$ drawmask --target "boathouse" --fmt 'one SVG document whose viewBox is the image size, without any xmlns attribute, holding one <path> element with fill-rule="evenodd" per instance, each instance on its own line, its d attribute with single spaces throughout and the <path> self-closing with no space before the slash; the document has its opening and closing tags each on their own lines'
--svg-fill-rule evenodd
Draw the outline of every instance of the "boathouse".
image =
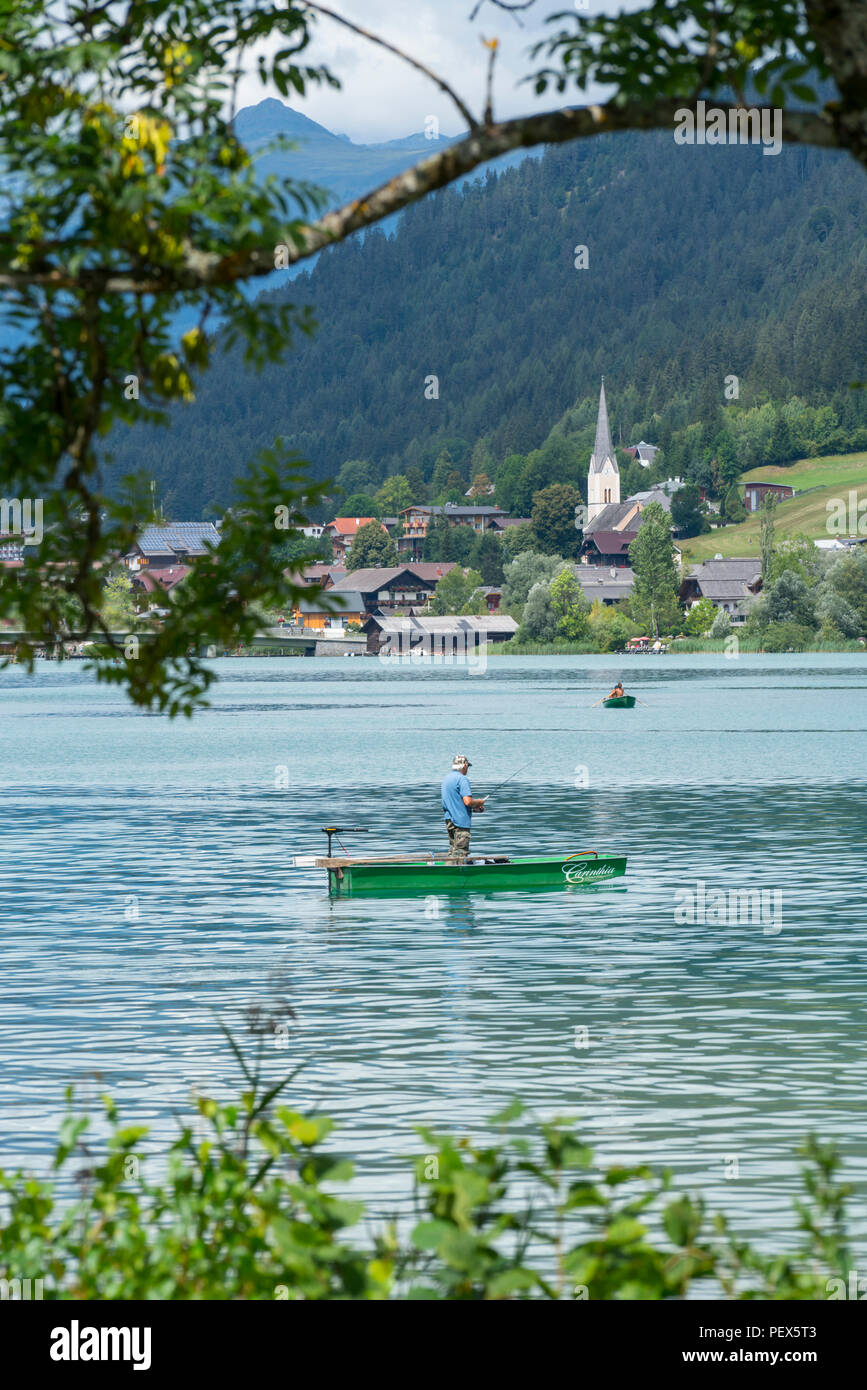
<svg viewBox="0 0 867 1390">
<path fill-rule="evenodd" d="M 367 635 L 367 651 L 372 654 L 379 654 L 384 647 L 408 652 L 417 648 L 423 651 L 440 652 L 507 641 L 515 635 L 518 625 L 511 616 L 500 614 L 489 614 L 481 616 L 460 615 L 435 617 L 370 615 L 362 622 L 362 631 Z"/>
</svg>

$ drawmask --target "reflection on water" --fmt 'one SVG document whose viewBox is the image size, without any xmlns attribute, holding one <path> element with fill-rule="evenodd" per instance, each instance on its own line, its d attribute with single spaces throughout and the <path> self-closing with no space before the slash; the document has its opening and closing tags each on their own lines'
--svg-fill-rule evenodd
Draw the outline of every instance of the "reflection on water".
<svg viewBox="0 0 867 1390">
<path fill-rule="evenodd" d="M 192 1088 L 237 1084 L 214 1014 L 238 1026 L 252 1005 L 295 1010 L 287 1049 L 273 1046 L 274 1074 L 300 1059 L 307 1064 L 295 1087 L 298 1104 L 319 1104 L 339 1119 L 338 1145 L 355 1159 L 361 1191 L 378 1211 L 392 1211 L 408 1194 L 418 1123 L 467 1131 L 517 1094 L 539 1113 L 577 1113 L 604 1159 L 662 1163 L 744 1230 L 779 1240 L 797 1184 L 797 1145 L 810 1129 L 841 1144 L 851 1177 L 863 1183 L 867 913 L 863 771 L 867 763 L 863 657 L 636 658 L 491 659 L 484 678 L 453 671 L 390 671 L 374 661 L 292 660 L 222 662 L 214 709 L 183 725 L 129 711 L 115 690 L 94 687 L 79 667 L 46 667 L 33 684 L 15 670 L 0 675 L 5 730 L 0 1029 L 3 1083 L 0 1163 L 45 1166 L 68 1082 L 99 1072 L 130 1118 L 168 1135 Z M 474 847 L 544 852 L 590 848 L 628 853 L 627 878 L 576 892 L 448 896 L 330 901 L 318 871 L 289 867 L 292 854 L 321 850 L 323 824 L 364 825 L 371 833 L 346 842 L 371 854 L 443 848 L 437 786 L 457 748 L 471 756 L 474 792 L 485 793 L 531 756 L 533 764 L 495 798 L 474 831 Z M 774 935 L 753 919 L 676 920 L 677 902 L 701 892 L 781 892 L 782 924 Z M 590 708 L 618 675 L 648 703 L 629 712 Z M 724 1177 L 734 1155 L 739 1178 Z"/>
</svg>

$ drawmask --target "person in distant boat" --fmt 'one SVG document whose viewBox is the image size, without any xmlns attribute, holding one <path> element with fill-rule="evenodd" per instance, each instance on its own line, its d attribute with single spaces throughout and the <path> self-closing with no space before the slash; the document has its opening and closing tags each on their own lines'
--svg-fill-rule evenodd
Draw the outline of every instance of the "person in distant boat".
<svg viewBox="0 0 867 1390">
<path fill-rule="evenodd" d="M 622 684 L 619 680 L 607 698 L 618 698 L 624 696 L 624 689 Z"/>
<path fill-rule="evenodd" d="M 465 863 L 469 849 L 473 812 L 482 813 L 484 809 L 484 799 L 473 797 L 467 773 L 471 764 L 463 754 L 456 754 L 452 763 L 452 769 L 442 781 L 441 790 L 443 808 L 450 849 L 446 862 L 455 863 Z"/>
</svg>

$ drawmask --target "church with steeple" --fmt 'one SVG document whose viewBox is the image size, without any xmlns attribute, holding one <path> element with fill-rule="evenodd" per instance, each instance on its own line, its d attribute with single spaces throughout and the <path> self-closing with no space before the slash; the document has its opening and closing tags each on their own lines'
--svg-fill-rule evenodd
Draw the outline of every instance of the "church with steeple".
<svg viewBox="0 0 867 1390">
<path fill-rule="evenodd" d="M 627 568 L 629 564 L 629 548 L 640 527 L 643 501 L 639 496 L 621 501 L 621 480 L 610 430 L 604 380 L 601 386 L 594 450 L 590 462 L 587 489 L 588 519 L 584 527 L 580 558 L 583 564 L 604 565 L 614 568 Z M 656 494 L 643 494 L 644 499 Z"/>
<path fill-rule="evenodd" d="M 591 456 L 587 487 L 588 521 L 593 522 L 609 504 L 620 504 L 620 475 L 614 449 L 612 445 L 603 377 L 601 386 L 594 451 Z"/>
</svg>

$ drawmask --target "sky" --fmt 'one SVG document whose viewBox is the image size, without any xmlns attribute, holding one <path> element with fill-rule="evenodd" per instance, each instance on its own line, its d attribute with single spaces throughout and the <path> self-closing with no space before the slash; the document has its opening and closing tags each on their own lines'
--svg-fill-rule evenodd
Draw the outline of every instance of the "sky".
<svg viewBox="0 0 867 1390">
<path fill-rule="evenodd" d="M 550 91 L 539 99 L 528 84 L 520 86 L 518 80 L 535 67 L 526 50 L 546 32 L 545 17 L 574 7 L 582 15 L 634 7 L 610 0 L 587 0 L 587 8 L 573 0 L 539 0 L 521 17 L 522 25 L 486 0 L 472 24 L 469 17 L 477 0 L 330 0 L 329 7 L 399 46 L 441 74 L 480 117 L 483 110 L 487 53 L 481 39 L 499 38 L 494 117 L 508 117 L 569 102 L 578 104 L 588 99 L 575 89 L 565 99 Z M 433 83 L 398 59 L 321 15 L 314 24 L 315 38 L 304 58 L 311 63 L 325 63 L 341 81 L 342 91 L 313 86 L 304 100 L 293 95 L 290 104 L 329 129 L 365 144 L 423 131 L 427 117 L 436 115 L 443 135 L 458 134 L 466 125 L 452 103 Z M 277 92 L 264 88 L 253 70 L 240 87 L 240 105 L 251 105 Z"/>
</svg>

